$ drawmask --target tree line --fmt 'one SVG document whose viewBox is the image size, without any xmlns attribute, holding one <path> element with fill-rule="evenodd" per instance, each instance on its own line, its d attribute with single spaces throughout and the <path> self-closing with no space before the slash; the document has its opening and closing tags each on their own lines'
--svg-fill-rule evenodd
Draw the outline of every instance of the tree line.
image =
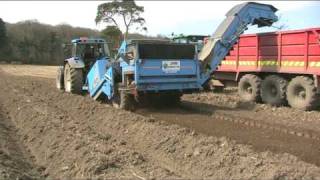
<svg viewBox="0 0 320 180">
<path fill-rule="evenodd" d="M 54 65 L 59 63 L 66 56 L 62 44 L 70 43 L 71 39 L 80 37 L 84 36 L 89 37 L 96 37 L 100 36 L 100 32 L 95 30 L 85 28 L 73 27 L 69 25 L 65 24 L 54 26 L 49 25 L 40 23 L 35 20 L 30 20 L 19 22 L 14 24 L 6 23 L 0 18 L 0 61 L 6 61 L 7 63 L 14 62 L 20 62 L 24 64 L 41 64 Z"/>
<path fill-rule="evenodd" d="M 64 59 L 71 54 L 70 49 L 64 49 L 62 45 L 65 44 L 69 44 L 73 38 L 86 37 L 101 37 L 110 42 L 110 48 L 114 54 L 117 50 L 117 48 L 122 39 L 120 30 L 113 26 L 109 26 L 101 31 L 78 27 L 73 27 L 67 24 L 63 24 L 55 26 L 44 24 L 34 20 L 30 20 L 19 22 L 14 24 L 6 23 L 0 18 L 0 61 L 8 63 L 36 64 L 49 65 L 57 65 Z M 165 38 L 160 35 L 156 37 L 147 36 L 136 33 L 129 33 L 128 39 L 146 39 Z"/>
<path fill-rule="evenodd" d="M 141 15 L 144 11 L 143 7 L 136 4 L 134 0 L 114 0 L 110 2 L 100 4 L 97 8 L 97 15 L 95 20 L 96 24 L 103 23 L 107 24 L 106 28 L 100 31 L 87 28 L 73 27 L 67 24 L 62 24 L 55 26 L 41 23 L 36 20 L 28 20 L 19 22 L 14 24 L 5 22 L 0 17 L 0 62 L 4 62 L 9 63 L 16 62 L 24 64 L 38 64 L 55 65 L 60 64 L 61 61 L 71 55 L 71 48 L 64 48 L 62 44 L 70 44 L 71 39 L 82 37 L 100 37 L 106 39 L 109 44 L 109 47 L 111 51 L 111 56 L 115 55 L 122 39 L 162 39 L 167 37 L 159 35 L 155 37 L 147 36 L 137 33 L 129 33 L 129 30 L 133 28 L 147 31 L 145 24 L 145 19 Z M 125 28 L 121 30 L 120 24 L 123 24 Z"/>
</svg>

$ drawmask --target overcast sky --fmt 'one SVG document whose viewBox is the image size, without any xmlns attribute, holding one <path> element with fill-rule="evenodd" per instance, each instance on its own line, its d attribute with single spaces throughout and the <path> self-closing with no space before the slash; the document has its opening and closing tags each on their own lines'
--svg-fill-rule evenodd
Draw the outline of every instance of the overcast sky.
<svg viewBox="0 0 320 180">
<path fill-rule="evenodd" d="M 143 16 L 146 20 L 146 25 L 149 31 L 142 33 L 148 35 L 155 35 L 159 34 L 168 35 L 173 32 L 177 34 L 183 33 L 186 34 L 212 34 L 217 26 L 223 19 L 226 12 L 233 6 L 242 2 L 239 1 L 152 1 L 136 1 L 138 5 L 144 6 L 145 10 Z M 37 19 L 39 22 L 54 25 L 65 23 L 75 26 L 84 27 L 101 30 L 107 25 L 104 24 L 96 25 L 94 21 L 98 5 L 107 1 L 19 1 L 0 1 L 0 16 L 4 21 L 12 23 L 30 19 Z M 279 10 L 277 14 L 281 16 L 281 20 L 278 24 L 285 24 L 286 29 L 296 29 L 312 27 L 320 27 L 320 1 L 302 1 L 298 2 L 292 1 L 265 1 L 261 3 L 266 3 L 274 5 Z M 268 28 L 261 31 L 275 31 L 275 28 Z M 256 28 L 252 28 L 247 32 L 256 32 Z"/>
</svg>

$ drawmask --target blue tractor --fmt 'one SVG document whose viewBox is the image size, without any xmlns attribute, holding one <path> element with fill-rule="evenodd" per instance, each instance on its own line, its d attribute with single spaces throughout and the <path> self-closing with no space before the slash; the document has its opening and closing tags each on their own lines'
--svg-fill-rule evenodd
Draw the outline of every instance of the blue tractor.
<svg viewBox="0 0 320 180">
<path fill-rule="evenodd" d="M 108 46 L 105 40 L 101 39 L 89 39 L 85 37 L 80 38 L 72 40 L 71 43 L 72 48 L 71 49 L 72 53 L 71 57 L 64 60 L 62 65 L 58 69 L 56 80 L 56 85 L 58 89 L 63 90 L 70 93 L 80 94 L 86 89 L 87 85 L 87 81 L 86 76 L 90 69 L 94 64 L 98 60 L 105 60 L 109 59 L 109 51 Z"/>
<path fill-rule="evenodd" d="M 80 93 L 84 90 L 89 92 L 90 96 L 95 99 L 103 99 L 109 101 L 117 107 L 128 110 L 133 109 L 135 105 L 156 102 L 164 102 L 168 104 L 173 104 L 178 103 L 182 94 L 201 91 L 206 83 L 233 46 L 238 40 L 240 35 L 246 30 L 249 24 L 256 25 L 259 27 L 270 26 L 279 19 L 274 13 L 278 10 L 270 5 L 249 2 L 238 5 L 234 7 L 226 14 L 226 18 L 219 26 L 215 32 L 208 40 L 199 53 L 196 45 L 192 43 L 179 43 L 171 41 L 159 40 L 132 40 L 123 42 L 118 51 L 117 57 L 113 59 L 108 56 L 108 49 L 105 42 L 99 39 L 87 39 L 86 41 L 78 39 L 72 41 L 74 51 L 71 59 L 65 59 L 64 66 L 59 67 L 57 81 L 57 87 L 71 93 Z"/>
</svg>

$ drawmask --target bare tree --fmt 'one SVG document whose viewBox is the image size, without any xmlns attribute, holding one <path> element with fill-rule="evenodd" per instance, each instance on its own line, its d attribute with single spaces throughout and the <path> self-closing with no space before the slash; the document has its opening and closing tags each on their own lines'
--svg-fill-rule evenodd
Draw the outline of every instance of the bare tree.
<svg viewBox="0 0 320 180">
<path fill-rule="evenodd" d="M 136 5 L 135 1 L 133 0 L 124 0 L 120 1 L 114 0 L 114 1 L 106 3 L 100 4 L 97 9 L 97 15 L 95 19 L 95 21 L 97 24 L 102 22 L 113 25 L 117 26 L 120 30 L 120 26 L 118 18 L 120 17 L 125 27 L 125 39 L 127 38 L 129 31 L 132 26 L 137 25 L 137 29 L 141 28 L 143 30 L 147 30 L 147 28 L 143 25 L 145 24 L 145 20 L 141 15 L 144 11 L 144 7 Z"/>
</svg>

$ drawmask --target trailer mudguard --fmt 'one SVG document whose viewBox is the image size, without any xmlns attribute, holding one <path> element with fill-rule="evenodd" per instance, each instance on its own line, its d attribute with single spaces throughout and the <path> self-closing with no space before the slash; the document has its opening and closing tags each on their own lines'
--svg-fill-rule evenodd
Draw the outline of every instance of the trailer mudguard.
<svg viewBox="0 0 320 180">
<path fill-rule="evenodd" d="M 200 83 L 203 84 L 208 81 L 212 73 L 216 70 L 218 66 L 228 53 L 232 47 L 238 40 L 240 36 L 247 28 L 248 24 L 257 25 L 259 27 L 270 26 L 279 19 L 277 17 L 274 13 L 278 10 L 271 5 L 262 4 L 258 3 L 249 2 L 247 3 L 239 4 L 231 9 L 226 15 L 226 19 L 219 25 L 217 29 L 213 35 L 204 46 L 199 54 L 199 58 L 202 62 L 202 71 Z"/>
</svg>

